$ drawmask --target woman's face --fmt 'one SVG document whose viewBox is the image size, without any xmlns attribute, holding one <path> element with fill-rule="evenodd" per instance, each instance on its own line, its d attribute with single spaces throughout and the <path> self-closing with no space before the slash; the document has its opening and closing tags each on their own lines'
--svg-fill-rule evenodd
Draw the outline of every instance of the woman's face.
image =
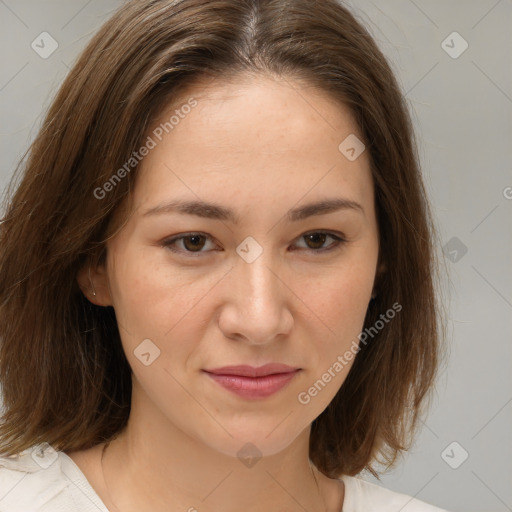
<svg viewBox="0 0 512 512">
<path fill-rule="evenodd" d="M 122 229 L 108 242 L 106 272 L 95 275 L 108 291 L 102 303 L 114 306 L 125 354 L 133 370 L 134 413 L 167 424 L 214 449 L 233 456 L 248 442 L 265 456 L 282 450 L 298 437 L 327 406 L 341 386 L 353 362 L 345 352 L 355 353 L 374 282 L 379 248 L 369 156 L 354 137 L 362 139 L 349 111 L 316 89 L 288 80 L 277 81 L 261 77 L 238 82 L 213 82 L 207 87 L 193 89 L 182 101 L 164 113 L 148 134 L 146 154 L 139 165 L 133 212 Z M 298 370 L 286 376 L 254 379 L 213 377 L 205 371 L 232 365 L 261 366 L 277 362 Z M 314 204 L 337 202 L 337 208 Z"/>
</svg>

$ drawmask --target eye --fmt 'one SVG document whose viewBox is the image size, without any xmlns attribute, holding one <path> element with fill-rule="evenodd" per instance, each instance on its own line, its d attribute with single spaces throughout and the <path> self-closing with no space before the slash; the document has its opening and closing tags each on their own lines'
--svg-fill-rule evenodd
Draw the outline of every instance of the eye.
<svg viewBox="0 0 512 512">
<path fill-rule="evenodd" d="M 317 232 L 312 232 L 301 235 L 299 240 L 303 239 L 307 245 L 304 249 L 314 252 L 324 252 L 332 250 L 338 247 L 347 241 L 345 239 L 332 233 L 328 232 L 316 231 Z M 335 241 L 326 247 L 322 247 L 329 238 L 333 239 Z"/>
<path fill-rule="evenodd" d="M 197 232 L 198 233 L 190 233 L 176 236 L 164 241 L 161 245 L 176 253 L 187 254 L 193 256 L 210 251 L 201 249 L 206 247 L 208 243 L 215 245 L 209 235 Z M 316 231 L 303 234 L 299 237 L 299 241 L 303 239 L 306 243 L 306 247 L 299 247 L 313 253 L 326 252 L 335 249 L 347 241 L 345 239 L 333 233 L 329 232 Z M 323 247 L 326 242 L 329 238 L 335 240 L 328 247 Z M 220 250 L 214 248 L 210 250 Z"/>
<path fill-rule="evenodd" d="M 187 234 L 174 237 L 165 241 L 164 241 L 163 245 L 171 250 L 171 251 L 179 253 L 194 253 L 209 252 L 201 250 L 205 247 L 205 242 L 209 241 L 211 244 L 211 237 L 205 234 L 199 233 L 191 233 Z M 182 242 L 180 245 L 183 247 L 180 249 L 176 247 L 176 242 Z"/>
</svg>

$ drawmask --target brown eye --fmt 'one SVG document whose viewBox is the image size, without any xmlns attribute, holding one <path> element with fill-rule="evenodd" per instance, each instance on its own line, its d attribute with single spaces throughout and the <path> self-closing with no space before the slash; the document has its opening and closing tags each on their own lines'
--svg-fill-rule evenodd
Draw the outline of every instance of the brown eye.
<svg viewBox="0 0 512 512">
<path fill-rule="evenodd" d="M 204 247 L 206 239 L 203 235 L 192 235 L 183 237 L 183 245 L 185 249 L 193 252 L 200 250 Z"/>
<path fill-rule="evenodd" d="M 319 253 L 326 252 L 335 249 L 345 243 L 346 239 L 329 232 L 311 232 L 302 235 L 299 240 L 305 242 L 306 246 L 299 246 L 299 248 L 308 251 Z M 325 245 L 329 238 L 333 240 L 329 245 L 325 246 Z"/>
<path fill-rule="evenodd" d="M 215 245 L 209 236 L 201 233 L 190 233 L 171 238 L 163 242 L 163 246 L 174 252 L 184 254 L 193 255 L 197 254 L 198 256 L 204 253 L 210 252 L 208 247 L 204 250 L 208 243 L 215 247 Z"/>
<path fill-rule="evenodd" d="M 304 238 L 310 249 L 321 249 L 328 235 L 324 233 L 314 233 L 312 234 L 304 235 Z"/>
</svg>

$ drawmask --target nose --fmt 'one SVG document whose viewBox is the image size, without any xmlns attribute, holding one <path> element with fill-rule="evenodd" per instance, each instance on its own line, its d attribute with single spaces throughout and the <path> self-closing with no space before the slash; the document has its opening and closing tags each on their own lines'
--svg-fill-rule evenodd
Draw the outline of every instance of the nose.
<svg viewBox="0 0 512 512">
<path fill-rule="evenodd" d="M 238 256 L 228 278 L 224 281 L 225 299 L 219 317 L 219 326 L 225 336 L 231 339 L 238 339 L 254 345 L 262 345 L 271 343 L 291 333 L 294 321 L 291 309 L 293 297 L 293 293 L 287 285 L 282 266 L 273 261 L 269 251 L 264 251 L 254 261 L 249 262 Z"/>
</svg>

